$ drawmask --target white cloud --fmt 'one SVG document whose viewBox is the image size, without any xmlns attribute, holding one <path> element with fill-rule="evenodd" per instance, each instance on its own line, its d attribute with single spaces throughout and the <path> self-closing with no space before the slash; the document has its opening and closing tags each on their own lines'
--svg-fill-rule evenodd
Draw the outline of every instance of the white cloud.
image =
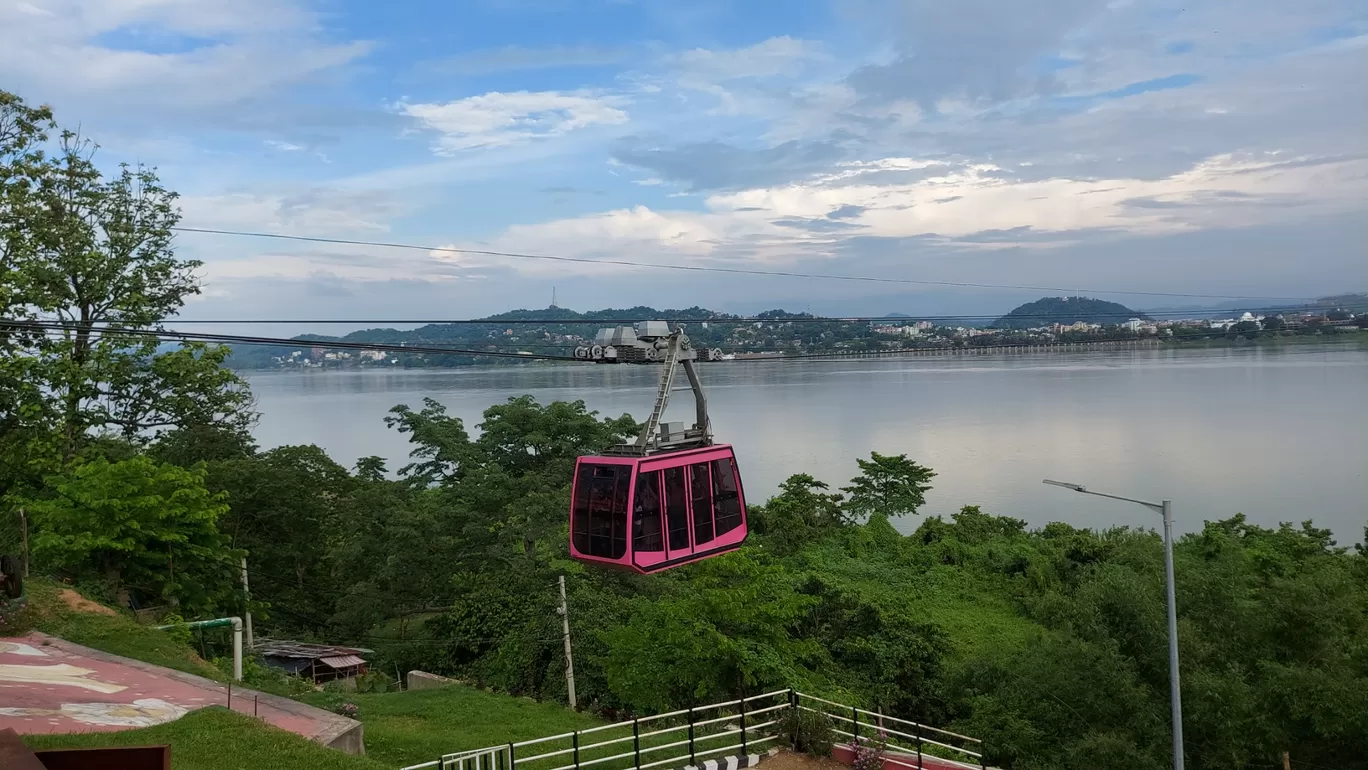
<svg viewBox="0 0 1368 770">
<path fill-rule="evenodd" d="M 434 149 L 440 154 L 451 154 L 475 148 L 504 146 L 534 139 L 561 135 L 595 125 L 614 125 L 626 123 L 628 119 L 620 98 L 587 93 L 537 92 L 520 91 L 507 93 L 493 92 L 444 103 L 400 103 L 397 108 L 401 113 L 417 119 L 427 128 L 441 133 Z"/>
<path fill-rule="evenodd" d="M 281 85 L 298 82 L 356 59 L 371 49 L 369 43 L 358 41 L 332 43 L 324 40 L 314 15 L 295 2 L 251 0 L 227 3 L 214 0 L 34 0 L 26 3 L 0 4 L 0 77 L 22 85 L 36 100 L 116 105 L 123 109 L 151 105 L 175 110 L 233 103 Z"/>
<path fill-rule="evenodd" d="M 820 44 L 787 36 L 770 38 L 748 47 L 727 50 L 695 49 L 676 54 L 666 61 L 684 71 L 688 80 L 714 82 L 746 78 L 760 78 L 798 74 L 798 69 L 806 63 L 828 58 Z"/>
<path fill-rule="evenodd" d="M 329 188 L 314 188 L 282 191 L 212 195 L 184 196 L 179 201 L 185 225 L 209 229 L 236 229 L 296 235 L 320 235 L 374 234 L 390 232 L 391 222 L 409 211 L 409 206 L 393 195 L 382 191 Z"/>
<path fill-rule="evenodd" d="M 959 249 L 1059 246 L 1096 234 L 1155 236 L 1217 228 L 1239 228 L 1298 221 L 1310 215 L 1331 215 L 1362 210 L 1368 201 L 1363 180 L 1368 177 L 1368 157 L 1321 158 L 1265 154 L 1254 156 L 1219 155 L 1207 159 L 1178 174 L 1155 180 L 1131 179 L 1078 180 L 1065 178 L 1019 181 L 1003 178 L 992 164 L 951 165 L 912 158 L 886 158 L 879 161 L 843 164 L 838 170 L 799 183 L 713 195 L 706 200 L 707 211 L 656 211 L 642 206 L 506 229 L 488 248 L 588 258 L 699 264 L 783 263 L 832 253 L 851 236 L 897 239 L 927 235 Z M 601 274 L 623 268 L 565 263 L 510 263 L 521 272 L 562 271 Z M 886 172 L 930 170 L 934 175 L 901 184 L 878 184 L 870 180 Z"/>
</svg>

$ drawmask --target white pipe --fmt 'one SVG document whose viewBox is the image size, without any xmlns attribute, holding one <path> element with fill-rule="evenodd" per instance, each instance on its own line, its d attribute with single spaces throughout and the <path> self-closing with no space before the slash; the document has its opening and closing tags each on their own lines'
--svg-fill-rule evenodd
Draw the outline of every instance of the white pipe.
<svg viewBox="0 0 1368 770">
<path fill-rule="evenodd" d="M 235 681 L 242 681 L 243 674 L 242 651 L 243 621 L 239 616 L 200 621 L 194 621 L 170 625 L 156 626 L 157 629 L 171 628 L 175 625 L 182 625 L 190 627 L 216 627 L 229 624 L 233 631 L 233 677 Z"/>
<path fill-rule="evenodd" d="M 242 681 L 243 675 L 242 643 L 243 641 L 243 623 L 241 619 L 237 617 L 232 617 L 233 639 L 233 652 L 234 656 L 233 669 L 233 676 L 235 681 Z"/>
</svg>

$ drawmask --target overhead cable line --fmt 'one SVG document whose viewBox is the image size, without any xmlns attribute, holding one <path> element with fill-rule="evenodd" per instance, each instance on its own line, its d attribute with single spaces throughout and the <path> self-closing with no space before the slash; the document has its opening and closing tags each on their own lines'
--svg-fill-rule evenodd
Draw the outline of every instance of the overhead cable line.
<svg viewBox="0 0 1368 770">
<path fill-rule="evenodd" d="M 1269 301 L 1314 301 L 1314 298 L 1136 291 L 1072 288 L 899 278 L 880 276 L 857 276 L 787 271 L 645 262 L 632 260 L 602 259 L 420 245 L 403 243 L 293 235 L 274 233 L 176 226 L 169 228 L 177 232 L 260 238 L 341 245 L 349 245 L 499 257 L 509 259 L 536 260 L 584 264 L 607 265 L 695 272 L 702 272 L 878 283 L 1083 293 L 1241 300 L 1246 299 Z"/>
<path fill-rule="evenodd" d="M 309 347 L 323 347 L 335 349 L 375 350 L 389 352 L 452 355 L 472 355 L 526 359 L 536 358 L 550 360 L 575 361 L 574 356 L 542 354 L 527 354 L 514 352 L 385 343 L 369 343 L 323 340 L 308 340 L 205 333 L 191 333 L 160 329 L 125 329 L 107 326 L 95 327 L 79 327 L 75 324 L 63 323 L 0 320 L 0 328 L 37 330 L 58 332 L 75 331 L 81 328 L 108 336 L 153 338 L 168 341 L 198 341 L 245 345 L 281 346 L 298 348 Z"/>
<path fill-rule="evenodd" d="M 437 325 L 448 326 L 475 325 L 496 327 L 545 325 L 588 326 L 632 323 L 633 319 L 590 319 L 586 318 L 514 319 L 487 318 L 483 319 L 189 319 L 175 318 L 177 324 L 218 325 L 331 325 L 335 324 L 366 325 L 394 324 L 399 325 Z M 650 318 L 672 324 L 837 323 L 910 323 L 918 321 L 969 321 L 1011 319 L 1057 318 L 1063 314 L 1042 312 L 1017 314 L 988 313 L 978 314 L 940 314 L 881 316 L 818 316 L 770 317 L 749 316 L 693 318 L 676 317 Z M 1135 318 L 1142 316 L 1160 320 L 1176 320 L 1193 318 L 1197 316 L 1237 312 L 1239 308 L 1190 308 L 1186 309 L 1119 312 L 1119 311 L 1086 312 L 1088 318 Z M 1328 310 L 1368 310 L 1368 302 L 1334 306 Z"/>
</svg>

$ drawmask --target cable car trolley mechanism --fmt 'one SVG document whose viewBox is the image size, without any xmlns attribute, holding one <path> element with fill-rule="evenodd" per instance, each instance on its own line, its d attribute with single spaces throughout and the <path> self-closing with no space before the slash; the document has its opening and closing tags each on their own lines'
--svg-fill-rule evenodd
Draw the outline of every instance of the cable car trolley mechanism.
<svg viewBox="0 0 1368 770">
<path fill-rule="evenodd" d="M 744 496 L 732 446 L 714 443 L 705 395 L 694 362 L 722 360 L 720 349 L 695 349 L 681 327 L 671 331 L 664 321 L 642 321 L 633 326 L 600 329 L 592 346 L 577 347 L 574 358 L 602 363 L 661 364 L 662 370 L 653 409 L 634 442 L 610 447 L 602 455 L 578 457 L 573 483 L 570 519 L 571 557 L 586 562 L 626 569 L 645 574 L 706 559 L 739 548 L 748 534 Z M 695 397 L 695 422 L 691 428 L 680 422 L 662 422 L 677 373 L 682 366 Z"/>
</svg>

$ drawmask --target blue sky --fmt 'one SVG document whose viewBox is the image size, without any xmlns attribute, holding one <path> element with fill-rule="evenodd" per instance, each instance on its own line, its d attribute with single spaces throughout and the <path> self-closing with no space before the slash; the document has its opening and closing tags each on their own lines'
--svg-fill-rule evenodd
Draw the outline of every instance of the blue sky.
<svg viewBox="0 0 1368 770">
<path fill-rule="evenodd" d="M 187 226 L 682 264 L 1137 291 L 1298 296 L 1368 289 L 1368 91 L 1368 11 L 1360 0 L 1209 0 L 1148 2 L 933 0 L 478 0 L 378 3 L 355 0 L 0 0 L 0 87 L 55 107 L 60 119 L 99 141 L 102 160 L 153 163 L 181 197 Z M 547 304 L 552 286 L 566 307 L 698 305 L 745 312 L 779 306 L 830 312 L 982 312 L 1039 294 L 910 286 L 901 291 L 799 279 L 721 277 L 364 247 L 317 245 L 186 234 L 178 237 L 181 253 L 205 261 L 206 293 L 185 310 L 188 317 L 458 317 Z"/>
</svg>

